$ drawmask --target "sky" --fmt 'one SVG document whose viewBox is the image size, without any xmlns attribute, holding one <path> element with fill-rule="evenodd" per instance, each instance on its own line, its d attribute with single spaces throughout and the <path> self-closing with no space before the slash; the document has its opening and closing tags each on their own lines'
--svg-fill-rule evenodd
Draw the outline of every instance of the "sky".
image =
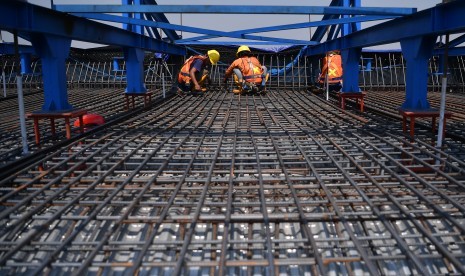
<svg viewBox="0 0 465 276">
<path fill-rule="evenodd" d="M 232 31 L 260 27 L 265 27 L 277 25 L 318 21 L 321 19 L 321 15 L 239 15 L 217 14 L 181 14 L 166 14 L 170 23 L 194 27 L 224 31 Z M 400 7 L 417 8 L 418 11 L 433 7 L 443 1 L 440 0 L 362 0 L 362 7 Z M 285 38 L 303 40 L 308 40 L 316 28 L 301 29 L 289 30 L 276 32 L 254 33 L 254 35 L 258 35 Z M 233 2 L 204 0 L 197 0 L 194 5 L 217 5 L 218 3 L 226 5 L 270 5 L 283 6 L 283 0 L 259 0 L 251 1 L 237 0 Z M 54 4 L 96 4 L 120 4 L 122 0 L 53 0 Z M 296 0 L 288 0 L 284 3 L 289 6 L 329 6 L 330 0 L 312 0 L 308 1 Z M 158 5 L 181 5 L 192 4 L 192 1 L 184 0 L 157 0 Z M 85 48 L 103 46 L 73 40 L 72 47 Z M 50 8 L 51 0 L 28 0 L 29 4 L 30 3 Z M 370 48 L 379 49 L 399 49 L 398 43 L 376 46 Z M 11 34 L 2 31 L 2 40 L 9 43 L 13 40 Z M 185 38 L 200 35 L 191 33 L 182 32 L 177 32 Z M 362 29 L 372 25 L 381 23 L 383 21 L 377 21 L 376 23 L 370 22 L 362 23 Z M 20 44 L 30 44 L 26 41 L 20 40 Z M 217 40 L 225 41 L 226 37 Z M 233 39 L 228 39 L 231 41 L 238 41 Z"/>
</svg>

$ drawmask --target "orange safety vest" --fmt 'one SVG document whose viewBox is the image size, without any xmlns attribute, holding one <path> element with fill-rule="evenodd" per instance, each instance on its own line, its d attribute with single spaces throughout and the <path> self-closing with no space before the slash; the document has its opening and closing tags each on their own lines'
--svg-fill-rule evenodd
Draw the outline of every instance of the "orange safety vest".
<svg viewBox="0 0 465 276">
<path fill-rule="evenodd" d="M 243 78 L 246 82 L 255 83 L 261 83 L 263 75 L 263 69 L 260 63 L 257 58 L 253 57 L 243 57 L 235 60 L 226 71 L 225 74 L 227 77 L 231 75 L 233 71 L 233 69 L 237 68 L 242 72 Z"/>
<path fill-rule="evenodd" d="M 319 82 L 321 83 L 325 83 L 327 74 L 328 76 L 328 83 L 340 83 L 342 80 L 343 72 L 341 56 L 339 55 L 334 55 L 332 56 L 324 57 L 322 62 L 323 64 L 320 76 L 319 77 Z M 328 59 L 326 58 L 329 58 L 329 68 L 328 65 Z"/>
<path fill-rule="evenodd" d="M 178 82 L 181 83 L 190 83 L 191 78 L 189 73 L 193 62 L 198 59 L 200 59 L 203 61 L 207 59 L 207 56 L 197 55 L 196 56 L 192 56 L 188 59 L 185 62 L 180 71 L 178 75 Z"/>
</svg>

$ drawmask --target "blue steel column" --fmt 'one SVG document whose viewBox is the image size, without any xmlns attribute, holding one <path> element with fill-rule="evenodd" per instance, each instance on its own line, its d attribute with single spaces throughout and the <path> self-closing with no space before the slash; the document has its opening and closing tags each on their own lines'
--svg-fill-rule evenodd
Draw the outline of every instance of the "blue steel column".
<svg viewBox="0 0 465 276">
<path fill-rule="evenodd" d="M 132 28 L 133 32 L 143 35 L 143 29 L 141 25 L 132 25 Z M 140 13 L 134 13 L 133 16 L 133 18 L 138 19 L 142 19 L 142 14 Z M 141 0 L 133 0 L 133 4 L 136 5 L 141 5 Z"/>
<path fill-rule="evenodd" d="M 124 48 L 124 57 L 126 61 L 126 69 L 127 87 L 125 92 L 130 93 L 144 93 L 147 91 L 144 82 L 144 72 L 143 68 L 144 54 L 144 50 L 135 48 Z M 128 25 L 124 24 L 125 28 L 136 33 L 142 34 L 143 33 L 141 25 Z M 122 3 L 128 5 L 141 5 L 141 0 L 123 0 Z M 141 14 L 139 13 L 129 14 L 131 13 L 125 13 L 124 16 L 131 18 L 141 19 Z"/>
<path fill-rule="evenodd" d="M 72 106 L 68 102 L 67 85 L 65 61 L 69 54 L 71 43 L 71 39 L 50 35 L 36 34 L 31 36 L 31 42 L 37 54 L 41 57 L 43 81 L 44 85 L 44 104 L 42 108 L 43 111 L 59 111 L 72 109 Z"/>
<path fill-rule="evenodd" d="M 20 54 L 21 64 L 21 74 L 27 74 L 32 73 L 31 64 L 31 54 L 29 53 L 22 53 Z"/>
<path fill-rule="evenodd" d="M 364 71 L 368 72 L 372 70 L 372 62 L 373 58 L 362 58 L 363 62 L 364 68 L 362 68 L 362 71 Z"/>
<path fill-rule="evenodd" d="M 132 31 L 132 27 L 131 27 L 132 25 L 124 23 L 123 24 L 123 29 L 130 31 Z M 122 5 L 129 5 L 131 2 L 131 0 L 122 0 Z M 123 17 L 126 17 L 131 18 L 130 13 L 122 13 Z"/>
<path fill-rule="evenodd" d="M 361 29 L 361 23 L 359 22 L 353 23 L 355 22 L 351 23 L 347 23 L 343 24 L 342 33 L 343 36 L 347 35 L 353 32 L 357 31 Z M 343 4 L 344 8 L 350 8 L 351 6 L 354 8 L 362 7 L 361 6 L 361 1 L 359 0 L 343 0 Z M 341 17 L 343 18 L 349 18 L 352 16 L 346 14 Z"/>
<path fill-rule="evenodd" d="M 119 71 L 120 69 L 119 64 L 119 60 L 122 58 L 118 57 L 114 57 L 113 60 L 113 71 Z"/>
<path fill-rule="evenodd" d="M 419 37 L 408 39 L 404 39 L 400 41 L 403 55 L 406 61 L 406 94 L 405 101 L 401 107 L 402 109 L 413 110 L 422 110 L 429 109 L 430 105 L 427 99 L 428 62 L 433 52 L 436 36 L 426 36 L 424 37 Z"/>
<path fill-rule="evenodd" d="M 361 30 L 361 22 L 354 22 L 356 23 L 351 23 L 352 25 L 352 32 Z M 354 7 L 361 7 L 361 0 L 352 0 L 353 6 Z"/>
<path fill-rule="evenodd" d="M 343 23 L 342 34 L 344 36 L 350 34 L 352 32 L 351 29 L 351 24 L 345 23 L 344 25 Z M 343 0 L 343 4 L 344 8 L 349 8 L 350 6 L 350 0 Z M 342 15 L 342 18 L 349 18 L 350 16 L 346 14 Z"/>
<path fill-rule="evenodd" d="M 124 48 L 124 55 L 126 62 L 126 67 L 127 87 L 125 92 L 130 93 L 144 93 L 147 91 L 144 82 L 144 75 L 143 64 L 145 52 L 141 49 L 135 48 Z"/>
<path fill-rule="evenodd" d="M 360 92 L 358 81 L 359 73 L 359 63 L 361 52 L 361 48 L 353 48 L 347 49 L 341 51 L 342 62 L 343 68 L 343 83 L 342 92 L 348 92 L 352 93 L 356 92 Z"/>
<path fill-rule="evenodd" d="M 142 34 L 142 27 L 141 25 L 137 25 L 127 24 L 124 23 L 123 25 L 123 29 L 134 32 L 140 34 Z M 124 18 L 125 17 L 138 19 L 142 19 L 142 14 L 140 13 L 123 13 Z M 141 5 L 141 1 L 139 0 L 122 0 L 122 5 Z"/>
</svg>

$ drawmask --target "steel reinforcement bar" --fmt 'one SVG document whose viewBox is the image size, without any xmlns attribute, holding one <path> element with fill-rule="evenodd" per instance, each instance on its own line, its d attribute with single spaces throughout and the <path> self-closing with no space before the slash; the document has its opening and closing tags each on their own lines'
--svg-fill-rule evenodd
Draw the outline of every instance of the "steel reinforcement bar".
<svg viewBox="0 0 465 276">
<path fill-rule="evenodd" d="M 124 89 L 71 89 L 69 92 L 69 100 L 73 107 L 86 109 L 90 113 L 95 113 L 104 117 L 106 121 L 113 119 L 126 112 L 125 107 L 125 100 L 123 95 Z M 21 143 L 18 105 L 16 97 L 11 97 L 7 99 L 0 99 L 0 108 L 2 116 L 0 118 L 0 168 L 21 157 Z M 40 125 L 41 141 L 40 146 L 34 143 L 33 120 L 26 120 L 26 124 L 28 137 L 28 144 L 32 153 L 50 146 L 61 140 L 65 140 L 64 134 L 65 128 L 64 120 L 55 120 L 57 134 L 54 138 L 51 134 L 51 128 L 49 120 L 42 120 Z M 25 112 L 31 112 L 41 110 L 43 102 L 43 92 L 26 94 L 25 97 Z M 152 90 L 154 100 L 162 98 L 162 91 L 158 90 Z M 135 97 L 135 107 L 140 107 L 144 104 L 142 97 Z"/>
<path fill-rule="evenodd" d="M 145 275 L 196 273 L 204 275 L 245 274 L 312 274 L 383 275 L 395 273 L 420 275 L 439 274 L 460 275 L 465 273 L 465 147 L 435 149 L 420 132 L 415 142 L 401 135 L 401 123 L 393 124 L 373 115 L 353 115 L 305 91 L 272 89 L 265 95 L 236 95 L 215 89 L 203 96 L 176 97 L 148 110 L 142 110 L 129 119 L 77 140 L 0 181 L 0 255 L 0 274 L 138 274 Z"/>
</svg>

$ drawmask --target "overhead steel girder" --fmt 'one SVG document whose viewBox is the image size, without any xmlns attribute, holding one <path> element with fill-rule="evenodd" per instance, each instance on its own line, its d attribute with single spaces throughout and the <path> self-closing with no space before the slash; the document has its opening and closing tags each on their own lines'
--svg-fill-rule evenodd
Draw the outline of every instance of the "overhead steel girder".
<svg viewBox="0 0 465 276">
<path fill-rule="evenodd" d="M 444 4 L 440 4 L 434 7 L 405 17 L 394 19 L 340 38 L 309 47 L 305 55 L 315 55 L 324 53 L 330 50 L 367 47 L 372 46 L 398 42 L 403 39 L 422 36 L 439 35 L 447 33 L 457 33 L 465 31 L 465 1 L 455 1 Z"/>
<path fill-rule="evenodd" d="M 455 39 L 451 41 L 450 40 L 449 46 L 452 47 L 458 46 L 460 44 L 464 42 L 465 42 L 465 35 L 462 35 L 460 36 Z"/>
<path fill-rule="evenodd" d="M 311 40 L 321 42 L 325 34 L 328 30 L 328 26 L 318 26 L 313 35 L 312 36 Z M 331 20 L 337 20 L 339 19 L 339 15 L 334 15 L 330 14 L 332 15 L 324 15 L 322 20 L 324 21 Z"/>
<path fill-rule="evenodd" d="M 339 15 L 343 14 L 350 15 L 407 15 L 416 12 L 416 8 L 398 8 L 376 7 L 365 7 L 353 8 L 318 6 L 259 6 L 249 5 L 245 6 L 223 5 L 143 5 L 139 6 L 123 5 L 55 5 L 56 9 L 60 11 L 74 13 L 84 12 L 87 13 L 172 13 L 225 14 L 335 14 Z"/>
<path fill-rule="evenodd" d="M 145 28 L 148 34 L 151 35 L 153 34 L 156 37 L 161 40 L 163 38 L 161 34 L 162 33 L 159 33 L 157 29 L 153 27 L 145 26 Z M 152 14 L 143 14 L 145 18 L 145 20 L 149 20 L 150 21 L 155 22 L 157 21 L 155 17 L 152 16 Z M 165 29 L 161 29 L 165 32 L 166 35 L 167 31 L 169 33 L 176 32 L 174 31 Z M 168 39 L 170 39 L 170 42 L 173 42 L 177 39 L 172 39 L 170 36 L 172 35 L 168 36 Z M 79 16 L 81 15 L 77 14 L 75 15 Z M 178 38 L 180 38 L 179 35 Z M 169 24 L 168 22 L 167 24 Z"/>
<path fill-rule="evenodd" d="M 395 16 L 357 16 L 348 18 L 336 19 L 325 20 L 313 22 L 308 22 L 289 24 L 274 26 L 257 28 L 240 30 L 232 32 L 229 32 L 229 34 L 238 34 L 238 35 L 250 33 L 265 32 L 277 31 L 304 28 L 322 26 L 340 24 L 350 23 L 355 22 L 363 22 L 380 20 L 384 20 L 393 18 Z M 189 38 L 185 39 L 177 40 L 176 43 L 183 43 L 216 37 L 216 36 L 207 35 L 205 36 L 201 36 Z"/>
<path fill-rule="evenodd" d="M 315 44 L 315 42 L 303 40 L 299 40 L 278 38 L 260 36 L 241 34 L 237 34 L 229 32 L 218 31 L 200 28 L 177 25 L 160 22 L 155 22 L 144 20 L 106 14 L 97 14 L 85 13 L 83 14 L 75 14 L 78 15 L 85 16 L 86 18 L 90 18 L 100 20 L 131 24 L 135 24 L 152 27 L 171 29 L 175 29 L 190 32 L 210 34 L 216 36 L 229 37 L 233 38 L 254 40 L 278 42 L 283 43 L 301 45 L 308 45 Z"/>
<path fill-rule="evenodd" d="M 166 16 L 162 13 L 151 13 L 146 15 L 147 18 L 148 16 L 152 17 L 158 22 L 160 22 L 169 23 L 169 22 Z M 166 29 L 163 29 L 163 30 L 167 36 L 171 41 L 174 41 L 180 38 L 180 37 L 175 31 Z M 158 3 L 154 0 L 143 0 L 143 3 L 147 5 L 158 5 Z"/>
<path fill-rule="evenodd" d="M 15 1 L 0 1 L 0 28 L 8 30 L 17 30 L 22 32 L 50 34 L 63 37 L 82 41 L 126 47 L 133 47 L 153 51 L 179 55 L 185 55 L 186 51 L 183 47 L 156 40 L 152 38 L 140 35 L 111 26 L 60 12 L 31 4 Z"/>
<path fill-rule="evenodd" d="M 193 45 L 216 45 L 220 46 L 231 45 L 238 45 L 236 46 L 245 45 L 262 45 L 260 46 L 267 45 L 283 45 L 283 43 L 270 41 L 227 41 L 221 40 L 223 41 L 197 41 L 182 43 L 179 44 L 182 45 L 186 45 L 184 46 Z"/>
<path fill-rule="evenodd" d="M 448 49 L 448 56 L 464 56 L 465 54 L 465 47 L 456 47 Z M 443 55 L 444 53 L 444 48 L 434 49 L 433 55 Z"/>
<path fill-rule="evenodd" d="M 146 29 L 147 33 L 150 37 L 154 37 L 160 40 L 162 40 L 162 35 L 160 34 L 159 33 L 156 28 L 152 28 L 152 27 L 145 26 L 145 31 Z M 144 15 L 147 21 L 148 20 L 154 21 L 154 18 L 149 14 L 144 14 Z"/>
<path fill-rule="evenodd" d="M 329 30 L 329 26 L 318 26 L 313 35 L 311 39 L 311 40 L 321 42 L 324 36 Z M 327 14 L 323 15 L 322 21 L 331 20 L 336 20 L 340 18 L 342 16 L 339 14 Z M 344 5 L 343 0 L 332 0 L 329 6 L 332 7 L 340 7 Z M 326 40 L 329 40 L 328 36 Z"/>
</svg>

